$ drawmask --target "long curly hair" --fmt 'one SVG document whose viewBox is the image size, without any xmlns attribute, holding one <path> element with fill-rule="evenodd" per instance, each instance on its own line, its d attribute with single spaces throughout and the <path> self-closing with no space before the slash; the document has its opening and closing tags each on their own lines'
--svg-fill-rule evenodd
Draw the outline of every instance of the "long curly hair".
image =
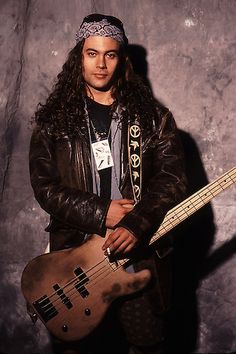
<svg viewBox="0 0 236 354">
<path fill-rule="evenodd" d="M 82 54 L 84 39 L 70 51 L 67 59 L 62 68 L 62 71 L 58 74 L 56 82 L 51 93 L 44 104 L 39 103 L 37 110 L 33 118 L 37 124 L 42 127 L 46 124 L 50 126 L 50 130 L 55 137 L 60 137 L 66 135 L 72 137 L 80 134 L 84 134 L 86 130 L 85 105 L 86 87 L 82 72 Z M 126 48 L 121 46 L 120 51 L 120 57 L 112 92 L 112 96 L 114 100 L 112 107 L 112 111 L 116 110 L 117 105 L 122 105 L 125 109 L 122 114 L 122 119 L 126 122 L 133 121 L 139 119 L 142 127 L 146 129 L 151 128 L 152 117 L 156 114 L 155 103 L 151 90 L 134 71 L 130 60 L 127 54 Z"/>
</svg>

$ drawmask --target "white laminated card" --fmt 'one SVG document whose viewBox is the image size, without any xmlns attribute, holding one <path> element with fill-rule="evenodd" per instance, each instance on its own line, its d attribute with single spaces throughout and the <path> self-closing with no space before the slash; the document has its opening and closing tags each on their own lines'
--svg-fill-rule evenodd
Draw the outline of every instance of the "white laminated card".
<svg viewBox="0 0 236 354">
<path fill-rule="evenodd" d="M 92 144 L 92 148 L 96 164 L 98 170 L 101 170 L 106 168 L 111 167 L 114 165 L 113 160 L 111 153 L 111 152 L 108 139 L 106 139 L 93 143 Z"/>
</svg>

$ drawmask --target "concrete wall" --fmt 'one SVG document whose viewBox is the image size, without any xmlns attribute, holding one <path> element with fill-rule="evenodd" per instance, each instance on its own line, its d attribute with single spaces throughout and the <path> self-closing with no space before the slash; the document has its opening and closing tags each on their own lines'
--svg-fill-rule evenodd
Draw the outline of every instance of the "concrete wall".
<svg viewBox="0 0 236 354">
<path fill-rule="evenodd" d="M 28 149 L 31 132 L 30 119 L 38 103 L 48 95 L 55 77 L 64 62 L 69 49 L 73 47 L 75 32 L 83 17 L 92 12 L 100 12 L 118 16 L 124 23 L 131 44 L 137 44 L 133 48 L 138 56 L 143 74 L 146 64 L 146 73 L 156 97 L 171 109 L 179 126 L 185 149 L 191 194 L 235 165 L 236 159 L 234 151 L 236 132 L 235 120 L 236 112 L 235 92 L 236 88 L 236 2 L 232 0 L 103 0 L 88 1 L 76 0 L 0 0 L 0 51 L 1 55 L 0 78 L 0 133 L 1 137 L 0 154 L 0 212 L 1 220 L 0 233 L 1 237 L 0 258 L 0 351 L 11 354 L 15 353 L 34 354 L 39 353 L 50 354 L 51 350 L 47 331 L 39 322 L 33 327 L 26 314 L 24 301 L 20 288 L 20 279 L 24 267 L 30 259 L 43 252 L 47 242 L 47 235 L 43 230 L 49 218 L 39 207 L 33 196 L 29 181 L 28 166 Z M 172 323 L 173 347 L 175 352 L 190 352 L 213 353 L 232 352 L 236 350 L 236 256 L 236 227 L 235 210 L 236 193 L 234 185 L 214 199 L 210 204 L 176 230 L 176 266 L 177 270 L 175 304 Z"/>
</svg>

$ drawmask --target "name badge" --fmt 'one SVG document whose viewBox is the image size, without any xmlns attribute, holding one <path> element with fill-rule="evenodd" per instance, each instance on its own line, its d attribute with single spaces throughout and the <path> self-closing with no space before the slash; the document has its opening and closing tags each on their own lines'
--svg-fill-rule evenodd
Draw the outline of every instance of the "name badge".
<svg viewBox="0 0 236 354">
<path fill-rule="evenodd" d="M 105 169 L 114 165 L 113 160 L 111 153 L 111 152 L 108 139 L 105 139 L 94 143 L 92 143 L 92 147 L 93 153 L 95 160 L 97 168 L 97 170 L 100 170 Z"/>
</svg>

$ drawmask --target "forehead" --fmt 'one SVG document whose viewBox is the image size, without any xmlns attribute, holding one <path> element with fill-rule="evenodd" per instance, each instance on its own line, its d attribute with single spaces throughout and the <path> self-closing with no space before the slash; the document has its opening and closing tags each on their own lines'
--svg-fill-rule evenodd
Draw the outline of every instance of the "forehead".
<svg viewBox="0 0 236 354">
<path fill-rule="evenodd" d="M 120 43 L 114 39 L 110 37 L 95 36 L 91 36 L 87 38 L 86 38 L 84 43 L 83 50 L 84 51 L 86 51 L 88 49 L 93 49 L 100 52 L 114 51 L 118 51 L 120 47 Z"/>
</svg>

